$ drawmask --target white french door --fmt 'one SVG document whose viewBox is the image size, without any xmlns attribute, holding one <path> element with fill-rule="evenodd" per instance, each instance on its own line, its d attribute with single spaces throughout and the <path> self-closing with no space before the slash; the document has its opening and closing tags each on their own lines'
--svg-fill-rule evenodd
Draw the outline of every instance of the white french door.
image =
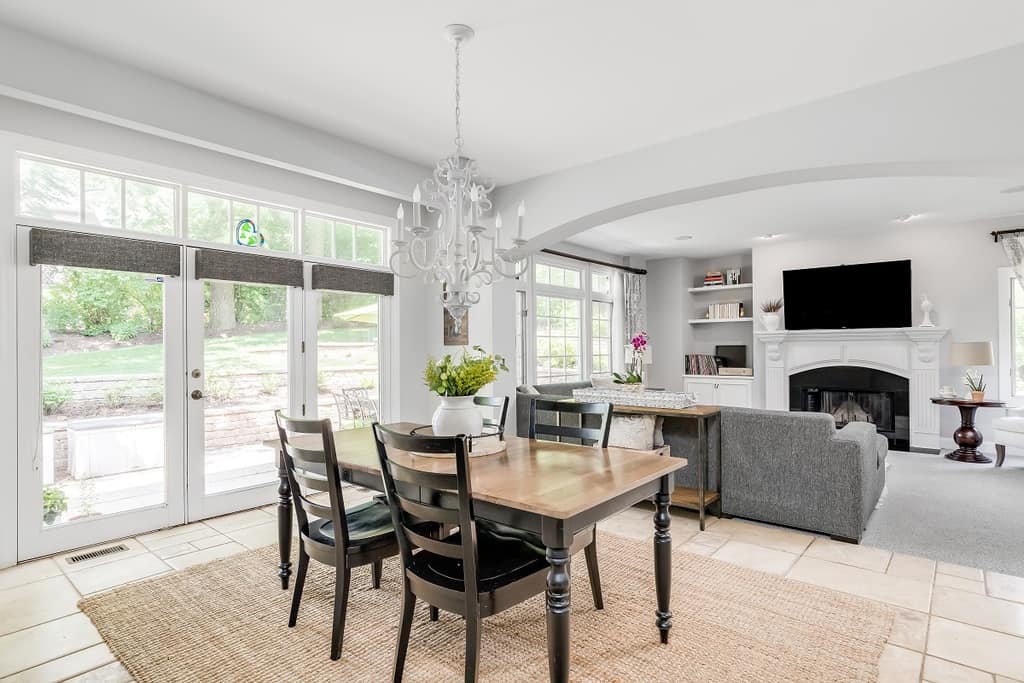
<svg viewBox="0 0 1024 683">
<path fill-rule="evenodd" d="M 297 416 L 302 414 L 302 289 L 283 285 L 195 278 L 195 249 L 187 249 L 185 263 L 186 338 L 187 472 L 187 517 L 192 521 L 271 503 L 276 499 L 277 478 L 276 449 L 262 442 L 278 438 L 273 414 L 278 408 Z"/>
<path fill-rule="evenodd" d="M 118 270 L 29 263 L 30 227 L 17 227 L 19 404 L 18 455 L 18 557 L 22 560 L 181 523 L 185 519 L 183 425 L 182 278 Z"/>
</svg>

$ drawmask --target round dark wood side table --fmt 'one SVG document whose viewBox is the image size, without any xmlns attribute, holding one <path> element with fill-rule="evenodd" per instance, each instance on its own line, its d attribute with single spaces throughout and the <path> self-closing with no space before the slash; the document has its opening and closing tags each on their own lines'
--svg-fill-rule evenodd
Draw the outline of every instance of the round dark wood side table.
<svg viewBox="0 0 1024 683">
<path fill-rule="evenodd" d="M 1000 401 L 974 401 L 970 399 L 934 397 L 931 402 L 938 405 L 954 406 L 959 409 L 961 418 L 961 426 L 954 432 L 953 437 L 958 448 L 945 454 L 946 459 L 968 463 L 989 463 L 993 461 L 978 450 L 983 442 L 982 434 L 975 426 L 974 422 L 976 409 L 986 407 L 1005 407 L 1005 403 Z"/>
</svg>

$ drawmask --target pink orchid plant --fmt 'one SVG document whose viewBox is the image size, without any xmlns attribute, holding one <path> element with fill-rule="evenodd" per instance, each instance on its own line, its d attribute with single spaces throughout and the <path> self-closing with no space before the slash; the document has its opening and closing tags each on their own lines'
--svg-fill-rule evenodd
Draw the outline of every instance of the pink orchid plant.
<svg viewBox="0 0 1024 683">
<path fill-rule="evenodd" d="M 641 331 L 633 336 L 630 340 L 633 351 L 631 362 L 626 373 L 613 373 L 614 383 L 619 384 L 638 384 L 642 383 L 643 360 L 648 344 L 648 337 L 646 331 Z"/>
</svg>

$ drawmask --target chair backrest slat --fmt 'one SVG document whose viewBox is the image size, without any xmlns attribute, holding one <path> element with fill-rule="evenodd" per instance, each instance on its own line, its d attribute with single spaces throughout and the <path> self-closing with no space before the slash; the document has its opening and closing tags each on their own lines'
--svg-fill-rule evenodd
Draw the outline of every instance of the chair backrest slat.
<svg viewBox="0 0 1024 683">
<path fill-rule="evenodd" d="M 500 408 L 497 418 L 491 417 L 484 417 L 483 422 L 485 426 L 493 427 L 497 428 L 499 432 L 504 432 L 509 402 L 509 396 L 474 396 L 474 404 L 481 407 Z"/>
<path fill-rule="evenodd" d="M 305 488 L 315 490 L 321 492 L 328 492 L 330 485 L 325 475 L 314 474 L 297 467 L 293 470 L 293 474 L 299 484 Z"/>
<path fill-rule="evenodd" d="M 463 551 L 461 544 L 451 543 L 425 536 L 410 528 L 404 527 L 403 532 L 410 543 L 429 552 L 451 558 L 456 559 L 462 559 Z"/>
<path fill-rule="evenodd" d="M 299 504 L 305 512 L 319 518 L 331 518 L 332 508 L 328 505 L 323 505 L 312 500 L 303 495 L 299 494 Z"/>
<path fill-rule="evenodd" d="M 468 438 L 464 436 L 447 437 L 410 435 L 391 430 L 376 423 L 373 426 L 383 478 L 385 491 L 396 529 L 404 567 L 408 569 L 413 559 L 415 548 L 462 560 L 463 577 L 466 593 L 467 610 L 479 609 L 478 556 L 475 518 L 473 511 L 468 451 Z M 450 519 L 453 509 L 442 504 L 452 499 L 453 491 L 458 503 L 457 517 L 460 537 L 458 543 L 441 541 L 423 536 L 417 529 L 417 518 Z M 455 462 L 455 474 L 424 472 L 394 461 L 400 450 L 406 453 L 453 453 Z M 402 483 L 420 486 L 420 501 L 410 501 L 407 495 L 398 495 L 397 486 Z"/>
<path fill-rule="evenodd" d="M 419 502 L 411 500 L 398 493 L 396 497 L 402 509 L 410 515 L 416 518 L 438 523 L 452 525 L 458 525 L 459 521 L 459 510 L 443 507 L 436 505 L 425 505 Z"/>
<path fill-rule="evenodd" d="M 284 451 L 296 461 L 301 464 L 312 465 L 323 465 L 325 462 L 325 450 L 321 449 L 311 449 L 298 447 L 286 442 L 284 445 Z"/>
<path fill-rule="evenodd" d="M 601 447 L 607 447 L 610 430 L 612 407 L 611 403 L 560 401 L 545 399 L 537 399 L 530 404 L 529 438 L 535 439 L 542 435 L 546 436 L 563 437 L 578 439 L 585 445 L 597 445 Z M 579 415 L 579 426 L 538 423 L 537 414 L 542 411 L 556 413 L 559 422 L 563 414 Z M 600 423 L 598 427 L 584 427 L 583 423 L 587 415 L 599 416 Z"/>
</svg>

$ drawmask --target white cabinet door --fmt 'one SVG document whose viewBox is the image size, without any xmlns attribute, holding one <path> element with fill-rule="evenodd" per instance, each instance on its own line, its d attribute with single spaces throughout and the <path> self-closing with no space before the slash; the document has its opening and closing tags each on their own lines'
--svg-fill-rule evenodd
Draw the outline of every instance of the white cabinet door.
<svg viewBox="0 0 1024 683">
<path fill-rule="evenodd" d="M 720 382 L 717 383 L 716 396 L 716 404 L 721 406 L 744 407 L 751 407 L 751 385 L 749 382 L 737 383 Z"/>
<path fill-rule="evenodd" d="M 684 382 L 684 391 L 695 395 L 696 401 L 701 404 L 715 404 L 715 384 L 714 380 L 692 379 L 687 378 Z"/>
</svg>

